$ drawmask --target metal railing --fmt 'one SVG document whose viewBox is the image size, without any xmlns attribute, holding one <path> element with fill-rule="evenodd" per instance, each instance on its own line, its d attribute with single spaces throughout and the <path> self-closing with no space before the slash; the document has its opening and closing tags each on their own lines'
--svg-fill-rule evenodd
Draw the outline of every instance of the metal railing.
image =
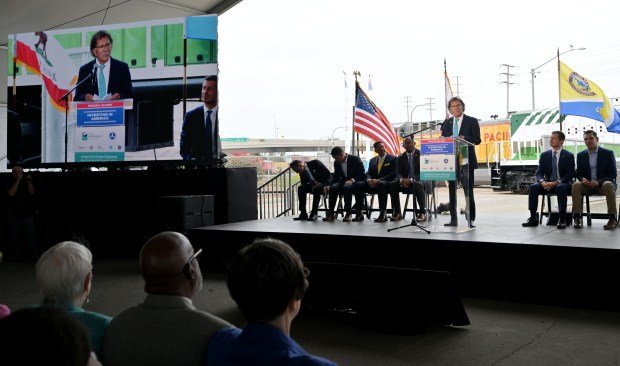
<svg viewBox="0 0 620 366">
<path fill-rule="evenodd" d="M 292 180 L 294 173 L 290 167 L 284 170 L 257 188 L 259 219 L 265 219 L 295 214 L 297 207 L 297 197 L 296 192 L 299 181 L 293 183 Z"/>
</svg>

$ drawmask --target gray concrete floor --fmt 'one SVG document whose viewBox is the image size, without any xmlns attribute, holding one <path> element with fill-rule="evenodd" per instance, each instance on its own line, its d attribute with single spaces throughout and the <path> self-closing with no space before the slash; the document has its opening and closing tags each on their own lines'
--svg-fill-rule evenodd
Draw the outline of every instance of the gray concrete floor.
<svg viewBox="0 0 620 366">
<path fill-rule="evenodd" d="M 620 313 L 555 307 L 466 298 L 463 301 L 471 322 L 471 326 L 461 327 L 430 326 L 424 333 L 409 335 L 395 335 L 366 330 L 351 322 L 332 315 L 306 314 L 297 318 L 293 324 L 292 336 L 309 352 L 331 359 L 342 365 L 574 365 L 619 365 L 620 359 Z M 95 259 L 93 291 L 86 309 L 114 316 L 126 308 L 138 303 L 144 298 L 143 283 L 138 271 L 137 260 Z M 0 302 L 15 310 L 36 303 L 41 299 L 34 282 L 34 263 L 1 262 L 0 267 Z M 197 307 L 221 317 L 239 326 L 243 326 L 243 319 L 226 290 L 223 274 L 206 273 L 204 289 L 195 297 L 194 302 Z"/>
</svg>

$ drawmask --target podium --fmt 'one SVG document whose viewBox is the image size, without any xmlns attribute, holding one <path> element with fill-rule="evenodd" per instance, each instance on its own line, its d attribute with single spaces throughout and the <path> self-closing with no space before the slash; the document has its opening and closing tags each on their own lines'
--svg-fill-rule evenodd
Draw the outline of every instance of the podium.
<svg viewBox="0 0 620 366">
<path fill-rule="evenodd" d="M 67 157 L 73 155 L 73 162 L 104 162 L 125 161 L 125 111 L 133 108 L 133 99 L 120 99 L 118 100 L 75 102 L 70 103 L 70 121 L 76 123 L 73 132 L 73 142 L 71 151 L 67 151 Z"/>
<path fill-rule="evenodd" d="M 443 137 L 432 139 L 421 139 L 421 156 L 420 179 L 426 181 L 444 180 L 449 182 L 451 210 L 456 211 L 457 202 L 456 191 L 456 186 L 458 181 L 466 183 L 467 187 L 472 187 L 473 182 L 469 177 L 473 174 L 469 174 L 464 178 L 460 173 L 463 166 L 468 164 L 469 150 L 474 144 L 458 137 Z M 470 212 L 471 205 L 469 201 L 471 198 L 471 194 L 466 194 L 467 201 L 466 206 L 466 218 L 468 223 L 467 228 L 473 228 Z"/>
</svg>

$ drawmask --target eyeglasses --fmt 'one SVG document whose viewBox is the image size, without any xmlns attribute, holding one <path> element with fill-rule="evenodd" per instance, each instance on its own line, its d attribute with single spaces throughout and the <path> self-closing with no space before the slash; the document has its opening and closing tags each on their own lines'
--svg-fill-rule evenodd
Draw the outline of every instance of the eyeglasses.
<svg viewBox="0 0 620 366">
<path fill-rule="evenodd" d="M 108 43 L 98 46 L 94 47 L 100 49 L 107 48 L 111 47 L 112 44 L 108 42 Z"/>
<path fill-rule="evenodd" d="M 187 266 L 202 253 L 203 249 L 201 248 L 192 255 L 186 262 L 183 267 L 183 269 Z"/>
</svg>

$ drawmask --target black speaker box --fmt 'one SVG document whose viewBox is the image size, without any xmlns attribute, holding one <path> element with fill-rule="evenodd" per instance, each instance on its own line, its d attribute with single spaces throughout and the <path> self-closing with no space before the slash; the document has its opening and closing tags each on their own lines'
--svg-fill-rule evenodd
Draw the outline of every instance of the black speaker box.
<svg viewBox="0 0 620 366">
<path fill-rule="evenodd" d="M 209 226 L 214 224 L 214 196 L 210 195 L 188 195 L 184 196 L 162 196 L 158 197 L 158 205 L 159 221 L 160 227 L 164 230 L 169 230 L 183 233 L 187 233 L 189 229 L 197 227 Z"/>
</svg>

